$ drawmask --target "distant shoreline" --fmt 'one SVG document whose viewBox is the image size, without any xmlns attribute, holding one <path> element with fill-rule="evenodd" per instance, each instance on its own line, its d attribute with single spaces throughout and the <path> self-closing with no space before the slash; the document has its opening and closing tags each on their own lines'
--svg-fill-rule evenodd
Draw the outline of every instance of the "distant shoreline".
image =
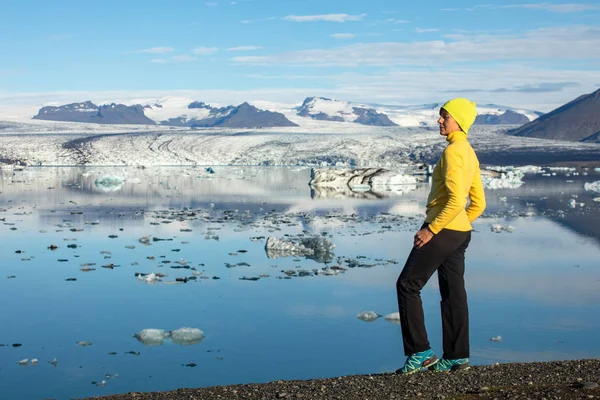
<svg viewBox="0 0 600 400">
<path fill-rule="evenodd" d="M 542 399 L 579 399 L 598 398 L 600 394 L 600 359 L 583 360 L 498 364 L 489 366 L 475 366 L 466 372 L 446 373 L 437 373 L 426 371 L 408 376 L 402 376 L 391 373 L 383 374 L 348 376 L 333 378 L 298 381 L 276 381 L 267 383 L 221 386 L 193 389 L 181 389 L 165 392 L 133 393 L 92 398 L 94 399 L 113 400 L 156 400 L 160 399 L 179 400 L 200 399 L 204 400 L 265 399 L 310 399 L 329 400 L 430 399 L 515 399 L 519 398 Z"/>
</svg>

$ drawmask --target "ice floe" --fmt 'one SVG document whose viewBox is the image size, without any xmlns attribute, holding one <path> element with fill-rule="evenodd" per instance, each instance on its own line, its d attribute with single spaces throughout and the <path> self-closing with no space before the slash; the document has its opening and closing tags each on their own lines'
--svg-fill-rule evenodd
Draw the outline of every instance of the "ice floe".
<svg viewBox="0 0 600 400">
<path fill-rule="evenodd" d="M 174 343 L 180 345 L 190 345 L 199 343 L 204 339 L 205 335 L 203 331 L 197 328 L 184 327 L 171 331 L 166 331 L 162 329 L 150 328 L 143 329 L 137 333 L 131 335 L 136 338 L 138 341 L 146 346 L 164 345 L 164 340 L 169 339 Z"/>
<path fill-rule="evenodd" d="M 334 256 L 333 252 L 335 245 L 327 238 L 319 236 L 294 240 L 290 239 L 286 240 L 275 237 L 268 237 L 265 246 L 265 250 L 268 258 L 274 259 L 283 257 L 298 256 L 303 256 L 314 260 L 318 262 L 329 262 L 333 260 Z"/>
<path fill-rule="evenodd" d="M 358 319 L 368 322 L 372 322 L 381 317 L 381 315 L 374 311 L 362 311 L 364 312 L 360 312 L 357 316 Z"/>
<path fill-rule="evenodd" d="M 524 173 L 519 170 L 512 170 L 505 172 L 501 172 L 497 175 L 482 172 L 482 181 L 485 189 L 511 189 L 518 188 L 523 185 L 523 181 Z"/>
<path fill-rule="evenodd" d="M 170 333 L 164 330 L 160 329 L 147 328 L 142 330 L 139 332 L 133 335 L 137 340 L 147 346 L 158 345 L 162 345 L 164 340 L 170 337 Z"/>
<path fill-rule="evenodd" d="M 359 168 L 355 169 L 311 169 L 311 179 L 308 185 L 315 186 L 342 187 L 348 187 L 354 190 L 359 190 L 370 189 L 374 187 L 387 187 L 417 183 L 417 177 L 396 172 L 381 168 Z"/>
<path fill-rule="evenodd" d="M 183 327 L 176 330 L 170 332 L 170 335 L 172 342 L 181 345 L 189 345 L 196 344 L 202 341 L 205 336 L 203 331 L 197 328 Z"/>
<path fill-rule="evenodd" d="M 390 321 L 400 321 L 400 316 L 399 312 L 393 312 L 395 313 L 391 313 L 384 316 L 384 319 Z"/>
<path fill-rule="evenodd" d="M 515 231 L 515 229 L 513 226 L 509 225 L 504 226 L 500 224 L 493 224 L 491 227 L 491 231 L 495 233 L 497 233 L 506 232 L 511 233 Z"/>
<path fill-rule="evenodd" d="M 117 191 L 121 189 L 124 182 L 124 180 L 122 177 L 114 176 L 103 176 L 95 179 L 94 183 L 95 187 L 101 190 L 106 192 L 110 192 Z"/>
<path fill-rule="evenodd" d="M 596 182 L 586 183 L 584 185 L 584 189 L 587 191 L 594 191 L 592 192 L 600 193 L 600 181 L 594 181 Z"/>
</svg>

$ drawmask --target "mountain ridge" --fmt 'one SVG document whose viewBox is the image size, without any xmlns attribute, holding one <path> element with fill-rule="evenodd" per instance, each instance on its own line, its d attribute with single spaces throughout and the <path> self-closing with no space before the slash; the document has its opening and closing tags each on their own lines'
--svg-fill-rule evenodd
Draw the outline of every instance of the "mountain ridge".
<svg viewBox="0 0 600 400">
<path fill-rule="evenodd" d="M 252 105 L 247 102 L 238 105 L 214 106 L 208 103 L 191 99 L 167 96 L 159 99 L 132 100 L 129 105 L 113 103 L 99 106 L 89 101 L 58 106 L 47 106 L 40 109 L 33 119 L 108 124 L 137 124 L 197 128 L 223 127 L 240 128 L 254 128 L 312 126 L 308 121 L 321 121 L 325 124 L 347 123 L 371 126 L 435 127 L 441 102 L 411 106 L 384 105 L 353 102 L 322 97 L 308 97 L 298 106 L 284 106 L 276 103 L 256 102 Z M 496 125 L 501 124 L 524 124 L 537 117 L 540 112 L 487 104 L 478 107 L 480 112 L 476 124 Z M 260 110 L 256 104 L 263 104 Z"/>
<path fill-rule="evenodd" d="M 584 94 L 529 123 L 508 132 L 510 135 L 518 136 L 560 140 L 585 142 L 600 143 L 600 88 L 592 93 Z"/>
</svg>

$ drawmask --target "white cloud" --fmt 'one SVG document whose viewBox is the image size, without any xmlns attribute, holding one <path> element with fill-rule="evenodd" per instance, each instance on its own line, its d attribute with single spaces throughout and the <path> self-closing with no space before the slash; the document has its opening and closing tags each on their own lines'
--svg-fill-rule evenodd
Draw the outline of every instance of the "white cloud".
<svg viewBox="0 0 600 400">
<path fill-rule="evenodd" d="M 175 51 L 175 49 L 171 47 L 154 47 L 150 48 L 132 51 L 131 53 L 139 53 L 158 54 L 164 54 L 169 53 Z"/>
<path fill-rule="evenodd" d="M 275 17 L 269 17 L 267 18 L 251 20 L 244 20 L 240 21 L 241 23 L 246 24 L 261 22 L 268 21 L 272 21 L 278 19 Z"/>
<path fill-rule="evenodd" d="M 355 34 L 347 33 L 337 33 L 329 35 L 333 38 L 338 39 L 351 39 L 355 37 L 356 36 Z"/>
<path fill-rule="evenodd" d="M 232 47 L 225 50 L 229 51 L 253 51 L 262 49 L 262 47 L 260 46 L 240 46 L 236 47 Z"/>
<path fill-rule="evenodd" d="M 218 2 L 211 1 L 204 3 L 207 5 L 205 6 L 213 7 L 218 5 L 219 4 Z"/>
<path fill-rule="evenodd" d="M 359 43 L 332 49 L 320 49 L 293 51 L 265 56 L 234 57 L 234 61 L 240 63 L 264 65 L 275 65 L 361 66 L 426 65 L 440 65 L 446 63 L 485 62 L 505 60 L 535 60 L 547 62 L 547 60 L 598 60 L 600 56 L 600 27 L 590 26 L 566 26 L 532 30 L 518 34 L 506 34 L 446 35 L 443 40 L 404 42 Z"/>
<path fill-rule="evenodd" d="M 523 8 L 535 10 L 542 10 L 557 13 L 570 13 L 586 11 L 592 10 L 596 10 L 600 9 L 600 5 L 577 3 L 565 3 L 561 4 L 541 3 L 531 3 L 527 4 L 505 5 L 499 7 L 501 8 Z"/>
<path fill-rule="evenodd" d="M 157 98 L 165 96 L 179 96 L 197 99 L 220 105 L 239 104 L 245 101 L 254 102 L 258 100 L 297 105 L 306 97 L 315 95 L 354 101 L 402 105 L 423 104 L 443 101 L 453 96 L 468 97 L 480 104 L 491 103 L 537 110 L 547 112 L 581 95 L 598 89 L 596 85 L 600 82 L 600 68 L 584 72 L 576 69 L 558 70 L 548 67 L 539 68 L 518 64 L 501 64 L 480 68 L 467 64 L 460 66 L 433 66 L 398 68 L 378 73 L 339 73 L 335 71 L 328 75 L 315 76 L 308 73 L 304 76 L 290 75 L 258 76 L 264 80 L 257 85 L 261 89 L 235 90 L 229 89 L 207 90 L 171 90 L 123 91 L 73 91 L 30 93 L 0 92 L 0 105 L 27 109 L 27 115 L 34 115 L 42 104 L 49 102 L 65 104 L 77 99 L 85 99 L 100 104 L 112 101 L 127 103 L 129 99 L 144 98 Z M 498 91 L 498 89 L 522 90 L 526 86 L 547 86 L 554 82 L 561 90 L 551 93 Z M 575 82 L 579 85 L 559 85 L 563 82 Z M 302 85 L 297 84 L 298 79 L 303 79 Z M 464 92 L 470 89 L 474 92 Z"/>
<path fill-rule="evenodd" d="M 580 3 L 566 3 L 554 4 L 546 2 L 540 3 L 527 3 L 523 4 L 501 5 L 486 4 L 473 6 L 465 9 L 467 11 L 472 12 L 481 9 L 486 9 L 491 10 L 511 8 L 520 8 L 545 11 L 556 13 L 571 13 L 594 10 L 600 9 L 600 5 Z M 440 11 L 459 11 L 462 9 L 456 8 L 444 8 Z"/>
<path fill-rule="evenodd" d="M 216 47 L 204 47 L 200 46 L 202 47 L 197 47 L 192 50 L 192 54 L 193 53 L 197 55 L 210 55 L 216 53 L 219 49 Z"/>
<path fill-rule="evenodd" d="M 296 22 L 312 22 L 319 21 L 336 22 L 341 23 L 349 21 L 361 21 L 367 14 L 352 15 L 344 14 L 323 14 L 321 15 L 311 15 L 303 16 L 289 15 L 283 18 L 284 20 L 288 20 Z"/>
<path fill-rule="evenodd" d="M 372 23 L 372 25 L 391 24 L 406 24 L 411 22 L 407 20 L 396 19 L 394 18 L 388 18 L 388 19 L 376 21 L 377 22 Z"/>
<path fill-rule="evenodd" d="M 153 59 L 149 62 L 154 63 L 167 63 L 167 60 L 165 59 Z"/>
<path fill-rule="evenodd" d="M 417 28 L 414 30 L 418 33 L 422 33 L 437 32 L 440 30 L 436 28 Z"/>
<path fill-rule="evenodd" d="M 172 58 L 169 59 L 174 62 L 189 62 L 197 60 L 197 59 L 198 58 L 187 55 L 178 55 L 170 57 Z"/>
</svg>

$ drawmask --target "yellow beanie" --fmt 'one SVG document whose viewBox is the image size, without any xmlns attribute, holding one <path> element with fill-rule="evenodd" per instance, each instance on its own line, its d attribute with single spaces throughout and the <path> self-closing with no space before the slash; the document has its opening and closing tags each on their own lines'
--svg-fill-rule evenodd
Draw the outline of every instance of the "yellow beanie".
<svg viewBox="0 0 600 400">
<path fill-rule="evenodd" d="M 445 103 L 442 107 L 444 109 L 453 117 L 465 134 L 468 134 L 468 131 L 475 121 L 477 114 L 476 107 L 476 103 L 472 102 L 465 98 L 454 98 Z"/>
</svg>

